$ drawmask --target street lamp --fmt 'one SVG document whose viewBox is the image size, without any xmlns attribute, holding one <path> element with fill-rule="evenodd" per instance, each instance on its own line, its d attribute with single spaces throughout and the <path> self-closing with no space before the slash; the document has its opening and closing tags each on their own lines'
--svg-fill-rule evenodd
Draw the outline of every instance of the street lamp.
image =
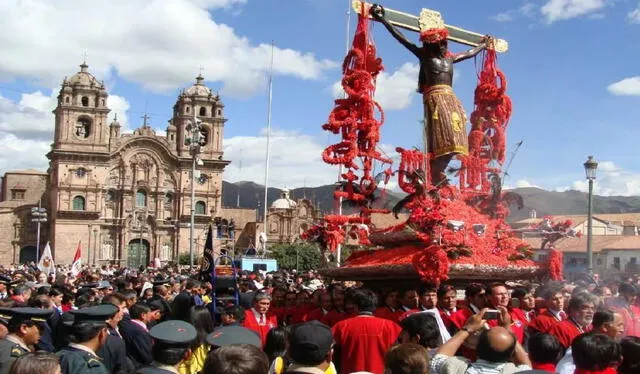
<svg viewBox="0 0 640 374">
<path fill-rule="evenodd" d="M 585 171 L 587 180 L 589 184 L 588 199 L 588 217 L 587 240 L 587 269 L 589 276 L 593 276 L 593 262 L 592 241 L 592 237 L 593 199 L 593 184 L 596 177 L 596 172 L 598 164 L 595 160 L 593 156 L 588 156 L 588 160 L 584 164 Z"/>
<path fill-rule="evenodd" d="M 38 207 L 31 208 L 31 214 L 32 218 L 31 221 L 36 223 L 37 227 L 36 248 L 36 265 L 39 261 L 40 231 L 41 227 L 41 223 L 47 223 L 47 214 L 46 209 L 41 207 L 41 201 L 39 201 Z"/>
<path fill-rule="evenodd" d="M 194 247 L 195 206 L 195 181 L 196 165 L 198 164 L 202 165 L 202 161 L 198 157 L 201 151 L 201 148 L 206 141 L 202 133 L 202 123 L 194 113 L 193 121 L 189 121 L 186 127 L 187 134 L 185 139 L 186 143 L 189 147 L 189 151 L 192 158 L 191 183 L 191 201 L 190 218 L 189 251 L 189 259 L 190 270 L 193 270 L 194 259 L 194 255 L 193 251 Z"/>
</svg>

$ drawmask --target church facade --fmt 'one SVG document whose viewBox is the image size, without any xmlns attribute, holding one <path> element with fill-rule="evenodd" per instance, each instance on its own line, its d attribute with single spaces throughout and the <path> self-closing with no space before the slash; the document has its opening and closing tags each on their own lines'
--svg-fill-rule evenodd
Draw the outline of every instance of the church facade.
<svg viewBox="0 0 640 374">
<path fill-rule="evenodd" d="M 179 94 L 166 130 L 166 135 L 157 135 L 145 118 L 144 123 L 132 133 L 123 134 L 117 118 L 111 116 L 107 103 L 108 93 L 83 62 L 78 73 L 63 81 L 55 110 L 55 131 L 51 150 L 47 155 L 50 164 L 46 174 L 35 171 L 7 172 L 2 182 L 2 201 L 0 205 L 0 228 L 5 234 L 0 240 L 0 264 L 21 263 L 35 257 L 35 229 L 31 223 L 30 211 L 39 201 L 48 212 L 48 220 L 41 233 L 41 248 L 50 241 L 56 263 L 70 264 L 79 244 L 83 250 L 83 261 L 98 265 L 108 262 L 134 267 L 149 264 L 155 257 L 164 262 L 174 260 L 189 249 L 190 219 L 191 208 L 195 211 L 195 236 L 201 236 L 213 218 L 221 214 L 222 174 L 229 161 L 223 159 L 224 106 L 219 96 L 206 86 L 202 76 L 198 76 L 195 83 Z M 202 122 L 203 145 L 197 161 L 197 170 L 192 179 L 191 170 L 194 162 L 185 139 L 188 135 L 187 126 L 196 119 Z M 191 183 L 195 187 L 195 199 L 191 199 Z M 194 246 L 194 258 L 200 255 Z"/>
</svg>

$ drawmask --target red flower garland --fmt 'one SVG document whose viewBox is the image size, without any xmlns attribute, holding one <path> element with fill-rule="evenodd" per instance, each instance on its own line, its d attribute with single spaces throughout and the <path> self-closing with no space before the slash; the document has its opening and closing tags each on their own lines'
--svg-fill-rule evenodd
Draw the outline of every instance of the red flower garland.
<svg viewBox="0 0 640 374">
<path fill-rule="evenodd" d="M 563 279 L 563 253 L 554 248 L 552 248 L 549 253 L 549 258 L 548 256 L 549 263 L 548 265 L 550 277 L 553 280 L 558 281 Z"/>
<path fill-rule="evenodd" d="M 423 282 L 432 282 L 438 284 L 442 281 L 446 281 L 448 279 L 449 263 L 447 256 L 444 250 L 437 245 L 431 245 L 413 256 L 413 265 Z"/>
</svg>

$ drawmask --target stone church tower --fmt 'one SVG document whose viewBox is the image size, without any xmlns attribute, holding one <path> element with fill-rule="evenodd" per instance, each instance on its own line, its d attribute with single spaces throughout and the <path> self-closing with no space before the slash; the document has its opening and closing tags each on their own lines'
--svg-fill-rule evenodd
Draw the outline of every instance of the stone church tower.
<svg viewBox="0 0 640 374">
<path fill-rule="evenodd" d="M 194 85 L 183 90 L 177 99 L 165 136 L 158 136 L 149 124 L 146 114 L 142 125 L 130 134 L 122 134 L 117 118 L 108 122 L 107 92 L 103 84 L 90 74 L 87 64 L 83 63 L 78 73 L 63 81 L 56 108 L 54 140 L 50 154 L 49 183 L 50 240 L 57 263 L 70 264 L 79 242 L 83 250 L 83 261 L 98 265 L 111 262 L 130 267 L 146 265 L 155 258 L 165 261 L 176 260 L 178 254 L 188 251 L 190 210 L 193 205 L 196 213 L 196 239 L 204 235 L 207 225 L 221 208 L 222 173 L 228 161 L 223 160 L 222 144 L 224 123 L 223 105 L 219 97 L 204 85 L 204 78 L 199 74 Z M 195 117 L 202 121 L 205 140 L 195 176 L 195 200 L 191 201 L 191 171 L 192 159 L 185 141 L 186 127 Z"/>
</svg>

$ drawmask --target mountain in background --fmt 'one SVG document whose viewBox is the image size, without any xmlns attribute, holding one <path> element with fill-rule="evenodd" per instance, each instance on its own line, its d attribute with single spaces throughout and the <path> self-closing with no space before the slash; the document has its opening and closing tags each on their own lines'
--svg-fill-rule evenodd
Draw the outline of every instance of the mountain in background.
<svg viewBox="0 0 640 374">
<path fill-rule="evenodd" d="M 579 191 L 570 191 L 560 192 L 548 191 L 537 188 L 519 188 L 511 190 L 523 196 L 524 202 L 524 208 L 520 210 L 513 208 L 508 221 L 515 221 L 528 218 L 531 210 L 535 210 L 538 217 L 549 215 L 578 215 L 587 213 L 587 194 Z M 264 186 L 251 182 L 240 182 L 232 183 L 223 181 L 223 206 L 255 209 L 259 206 L 261 212 L 264 199 Z M 593 206 L 595 214 L 600 213 L 640 213 L 640 196 L 594 196 Z M 325 186 L 300 188 L 290 190 L 290 198 L 294 200 L 302 198 L 307 198 L 317 205 L 323 213 L 331 213 L 336 211 L 337 204 L 334 202 L 333 193 L 336 189 L 336 185 L 323 185 Z M 391 209 L 405 194 L 389 191 L 378 192 L 375 208 Z M 277 188 L 268 188 L 268 205 L 280 197 L 282 191 Z M 345 214 L 354 211 L 345 206 Z"/>
</svg>

